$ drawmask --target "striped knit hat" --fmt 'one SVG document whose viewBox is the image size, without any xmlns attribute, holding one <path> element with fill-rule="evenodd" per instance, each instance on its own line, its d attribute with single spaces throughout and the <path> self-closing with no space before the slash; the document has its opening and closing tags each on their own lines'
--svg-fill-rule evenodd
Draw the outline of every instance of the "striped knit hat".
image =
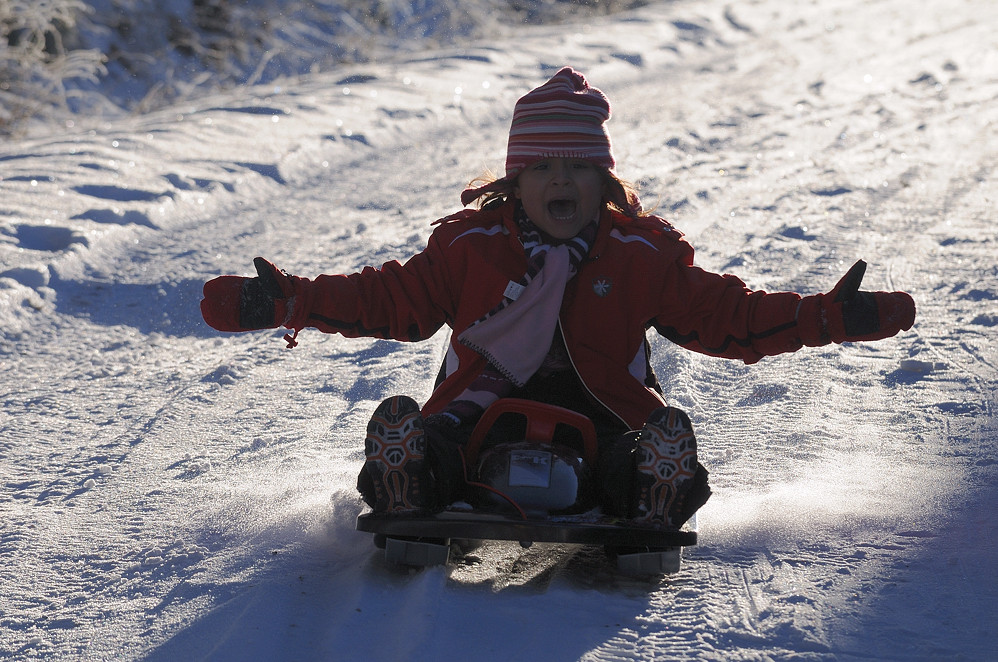
<svg viewBox="0 0 998 662">
<path fill-rule="evenodd" d="M 520 98 L 514 108 L 508 142 L 504 178 L 481 187 L 462 192 L 462 203 L 467 204 L 481 196 L 499 189 L 532 163 L 546 158 L 559 157 L 584 159 L 612 171 L 615 166 L 610 139 L 604 124 L 611 116 L 609 101 L 601 91 L 590 86 L 582 74 L 568 66 L 556 73 L 549 81 Z"/>
</svg>

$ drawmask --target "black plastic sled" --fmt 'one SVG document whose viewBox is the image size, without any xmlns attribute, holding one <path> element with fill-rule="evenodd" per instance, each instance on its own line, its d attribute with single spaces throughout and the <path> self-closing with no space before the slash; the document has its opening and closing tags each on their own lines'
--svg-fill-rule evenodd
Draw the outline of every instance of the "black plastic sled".
<svg viewBox="0 0 998 662">
<path fill-rule="evenodd" d="M 620 519 L 604 516 L 595 505 L 591 474 L 597 451 L 595 428 L 588 418 L 567 409 L 524 400 L 504 399 L 493 404 L 480 419 L 465 449 L 465 460 L 472 473 L 469 484 L 478 489 L 474 504 L 458 502 L 438 513 L 425 515 L 369 513 L 358 516 L 356 530 L 375 534 L 376 543 L 384 548 L 388 564 L 417 567 L 448 564 L 452 541 L 487 540 L 517 541 L 524 547 L 540 543 L 604 546 L 622 574 L 638 576 L 669 574 L 680 571 L 682 548 L 697 544 L 696 517 L 679 529 L 663 530 L 633 526 Z M 516 426 L 515 442 L 496 440 L 497 423 Z"/>
</svg>

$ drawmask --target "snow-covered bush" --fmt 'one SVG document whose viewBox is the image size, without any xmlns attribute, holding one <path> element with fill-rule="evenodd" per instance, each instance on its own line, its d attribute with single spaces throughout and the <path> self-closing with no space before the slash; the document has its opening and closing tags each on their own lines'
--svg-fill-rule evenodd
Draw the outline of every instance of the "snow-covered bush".
<svg viewBox="0 0 998 662">
<path fill-rule="evenodd" d="M 298 0 L 0 0 L 0 133 L 13 131 L 27 117 L 81 114 L 100 116 L 109 112 L 142 111 L 219 88 L 264 82 L 308 73 L 345 63 L 369 61 L 383 53 L 458 45 L 504 33 L 528 23 L 553 23 L 576 17 L 613 12 L 644 4 L 643 0 L 314 0 L 305 3 Z"/>
<path fill-rule="evenodd" d="M 85 8 L 82 0 L 0 0 L 0 132 L 9 132 L 22 121 L 53 109 L 72 110 L 71 103 L 78 93 L 66 84 L 74 79 L 96 81 L 102 72 L 102 55 L 98 50 L 76 47 L 75 30 L 78 19 Z"/>
</svg>

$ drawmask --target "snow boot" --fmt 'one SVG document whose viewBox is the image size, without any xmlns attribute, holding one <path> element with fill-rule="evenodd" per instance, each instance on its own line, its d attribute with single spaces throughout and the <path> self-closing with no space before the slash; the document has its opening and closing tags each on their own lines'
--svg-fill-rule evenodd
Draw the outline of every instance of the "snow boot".
<svg viewBox="0 0 998 662">
<path fill-rule="evenodd" d="M 707 471 L 697 462 L 696 441 L 688 415 L 681 410 L 670 407 L 662 407 L 653 412 L 640 432 L 636 448 L 635 515 L 632 520 L 635 524 L 660 528 L 678 528 L 688 520 L 696 510 L 706 502 L 711 493 L 707 483 Z"/>
<path fill-rule="evenodd" d="M 428 506 L 429 470 L 426 460 L 426 441 L 420 409 L 416 402 L 407 396 L 394 396 L 387 399 L 377 407 L 368 425 L 365 446 L 366 461 L 358 485 L 366 501 L 375 512 L 410 513 L 421 511 Z"/>
</svg>

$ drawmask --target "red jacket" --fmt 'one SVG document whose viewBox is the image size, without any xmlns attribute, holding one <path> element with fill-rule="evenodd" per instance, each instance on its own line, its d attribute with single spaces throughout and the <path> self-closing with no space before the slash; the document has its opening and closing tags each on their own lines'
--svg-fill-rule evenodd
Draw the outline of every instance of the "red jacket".
<svg viewBox="0 0 998 662">
<path fill-rule="evenodd" d="M 685 348 L 716 356 L 741 359 L 751 364 L 766 356 L 801 349 L 795 318 L 799 294 L 752 292 L 736 276 L 712 274 L 692 265 L 694 250 L 670 224 L 654 216 L 635 220 L 608 210 L 601 215 L 598 234 L 589 255 L 567 286 L 559 320 L 564 342 L 579 377 L 591 394 L 632 429 L 640 428 L 651 411 L 664 403 L 648 373 L 645 336 L 649 326 Z M 452 330 L 445 376 L 424 406 L 424 415 L 437 412 L 458 396 L 483 369 L 485 359 L 456 341 L 457 335 L 499 303 L 509 283 L 520 281 L 527 264 L 514 219 L 512 202 L 491 210 L 465 210 L 439 221 L 424 250 L 403 264 L 394 261 L 350 275 L 324 275 L 303 283 L 289 327 L 309 326 L 351 337 L 366 336 L 411 341 L 429 338 L 446 323 Z"/>
</svg>

